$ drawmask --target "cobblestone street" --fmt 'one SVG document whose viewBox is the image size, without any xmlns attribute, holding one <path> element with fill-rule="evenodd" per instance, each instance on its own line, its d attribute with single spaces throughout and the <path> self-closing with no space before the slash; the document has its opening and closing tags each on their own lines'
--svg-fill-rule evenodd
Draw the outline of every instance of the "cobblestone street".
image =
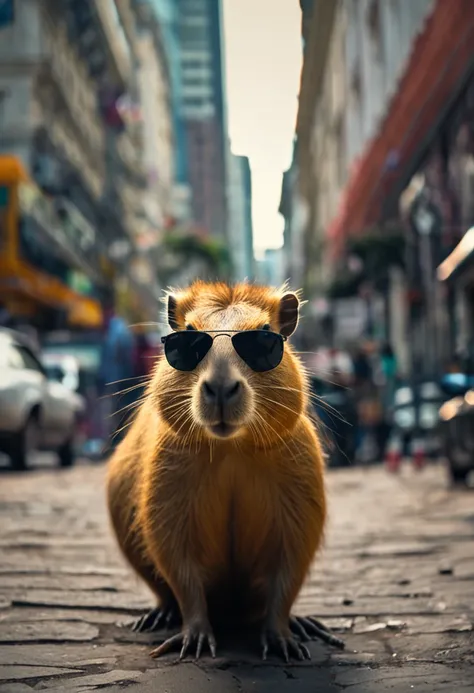
<svg viewBox="0 0 474 693">
<path fill-rule="evenodd" d="M 109 534 L 103 491 L 104 467 L 83 465 L 71 470 L 41 469 L 20 475 L 0 474 L 0 693 L 26 693 L 32 690 L 75 691 L 159 691 L 163 693 L 291 692 L 414 693 L 467 693 L 474 690 L 474 493 L 467 491 L 449 491 L 442 468 L 432 467 L 419 474 L 407 467 L 399 477 L 389 476 L 381 467 L 329 473 L 330 525 L 325 548 L 300 599 L 298 612 L 316 614 L 346 638 L 347 648 L 343 653 L 318 644 L 311 645 L 312 659 L 309 663 L 288 666 L 272 658 L 266 663 L 260 662 L 258 643 L 218 643 L 218 658 L 176 664 L 175 654 L 156 662 L 148 657 L 152 636 L 135 635 L 119 625 L 151 604 L 150 596 L 126 568 Z"/>
</svg>

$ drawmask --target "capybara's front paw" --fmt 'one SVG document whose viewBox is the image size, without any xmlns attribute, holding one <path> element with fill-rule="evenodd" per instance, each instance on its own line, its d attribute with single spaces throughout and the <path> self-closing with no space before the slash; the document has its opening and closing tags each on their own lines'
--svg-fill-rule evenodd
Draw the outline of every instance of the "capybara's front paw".
<svg viewBox="0 0 474 693">
<path fill-rule="evenodd" d="M 162 605 L 153 609 L 132 623 L 131 627 L 134 632 L 138 632 L 149 633 L 157 631 L 163 628 L 169 629 L 181 624 L 181 616 L 178 603 L 169 601 L 171 602 Z"/>
<path fill-rule="evenodd" d="M 150 653 L 151 657 L 156 658 L 179 647 L 181 648 L 179 659 L 182 660 L 187 654 L 190 648 L 195 648 L 195 658 L 199 659 L 204 645 L 208 646 L 213 658 L 216 656 L 216 641 L 210 624 L 206 621 L 199 620 L 183 626 L 182 632 L 167 639 Z"/>
<path fill-rule="evenodd" d="M 345 642 L 333 634 L 322 622 L 311 616 L 307 617 L 290 616 L 289 625 L 293 634 L 296 635 L 304 642 L 318 639 L 324 642 L 340 649 L 345 649 Z"/>
<path fill-rule="evenodd" d="M 309 651 L 306 646 L 296 640 L 288 629 L 284 630 L 271 625 L 264 625 L 261 635 L 262 655 L 262 659 L 266 660 L 269 652 L 272 652 L 285 660 L 285 662 L 289 662 L 291 656 L 301 661 L 311 658 Z"/>
</svg>

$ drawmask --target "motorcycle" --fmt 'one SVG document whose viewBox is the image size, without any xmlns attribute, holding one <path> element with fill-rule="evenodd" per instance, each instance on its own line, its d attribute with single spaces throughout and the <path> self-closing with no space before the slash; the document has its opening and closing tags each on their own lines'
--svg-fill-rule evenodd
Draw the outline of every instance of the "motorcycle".
<svg viewBox="0 0 474 693">
<path fill-rule="evenodd" d="M 451 373 L 442 377 L 440 385 L 444 393 L 450 398 L 439 408 L 439 428 L 444 456 L 447 461 L 450 477 L 453 483 L 460 484 L 468 484 L 469 478 L 474 472 L 474 377 L 463 373 Z"/>
</svg>

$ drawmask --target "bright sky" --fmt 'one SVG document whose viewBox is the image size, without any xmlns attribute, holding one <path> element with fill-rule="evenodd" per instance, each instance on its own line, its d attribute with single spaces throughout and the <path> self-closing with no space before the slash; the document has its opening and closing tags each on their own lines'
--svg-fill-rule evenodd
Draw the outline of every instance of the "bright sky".
<svg viewBox="0 0 474 693">
<path fill-rule="evenodd" d="M 249 157 L 252 171 L 254 244 L 257 254 L 267 247 L 279 247 L 282 243 L 283 220 L 278 211 L 283 173 L 291 162 L 292 144 L 295 125 L 302 54 L 301 29 L 301 12 L 298 0 L 223 0 L 225 37 L 229 132 L 233 153 Z"/>
</svg>

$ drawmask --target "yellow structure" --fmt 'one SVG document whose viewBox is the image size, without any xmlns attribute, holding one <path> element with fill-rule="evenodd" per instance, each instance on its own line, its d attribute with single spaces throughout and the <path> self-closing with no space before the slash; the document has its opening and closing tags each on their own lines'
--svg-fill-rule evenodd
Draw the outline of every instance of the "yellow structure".
<svg viewBox="0 0 474 693">
<path fill-rule="evenodd" d="M 21 163 L 16 157 L 5 155 L 0 157 L 0 301 L 12 314 L 33 317 L 43 307 L 47 307 L 65 312 L 70 326 L 75 327 L 96 328 L 102 324 L 102 310 L 99 302 L 89 297 L 79 294 L 39 265 L 34 265 L 22 256 L 20 235 L 23 209 L 34 210 L 41 216 L 43 226 L 46 233 L 51 233 L 52 229 L 48 222 L 57 220 L 49 200 L 30 179 Z"/>
</svg>

